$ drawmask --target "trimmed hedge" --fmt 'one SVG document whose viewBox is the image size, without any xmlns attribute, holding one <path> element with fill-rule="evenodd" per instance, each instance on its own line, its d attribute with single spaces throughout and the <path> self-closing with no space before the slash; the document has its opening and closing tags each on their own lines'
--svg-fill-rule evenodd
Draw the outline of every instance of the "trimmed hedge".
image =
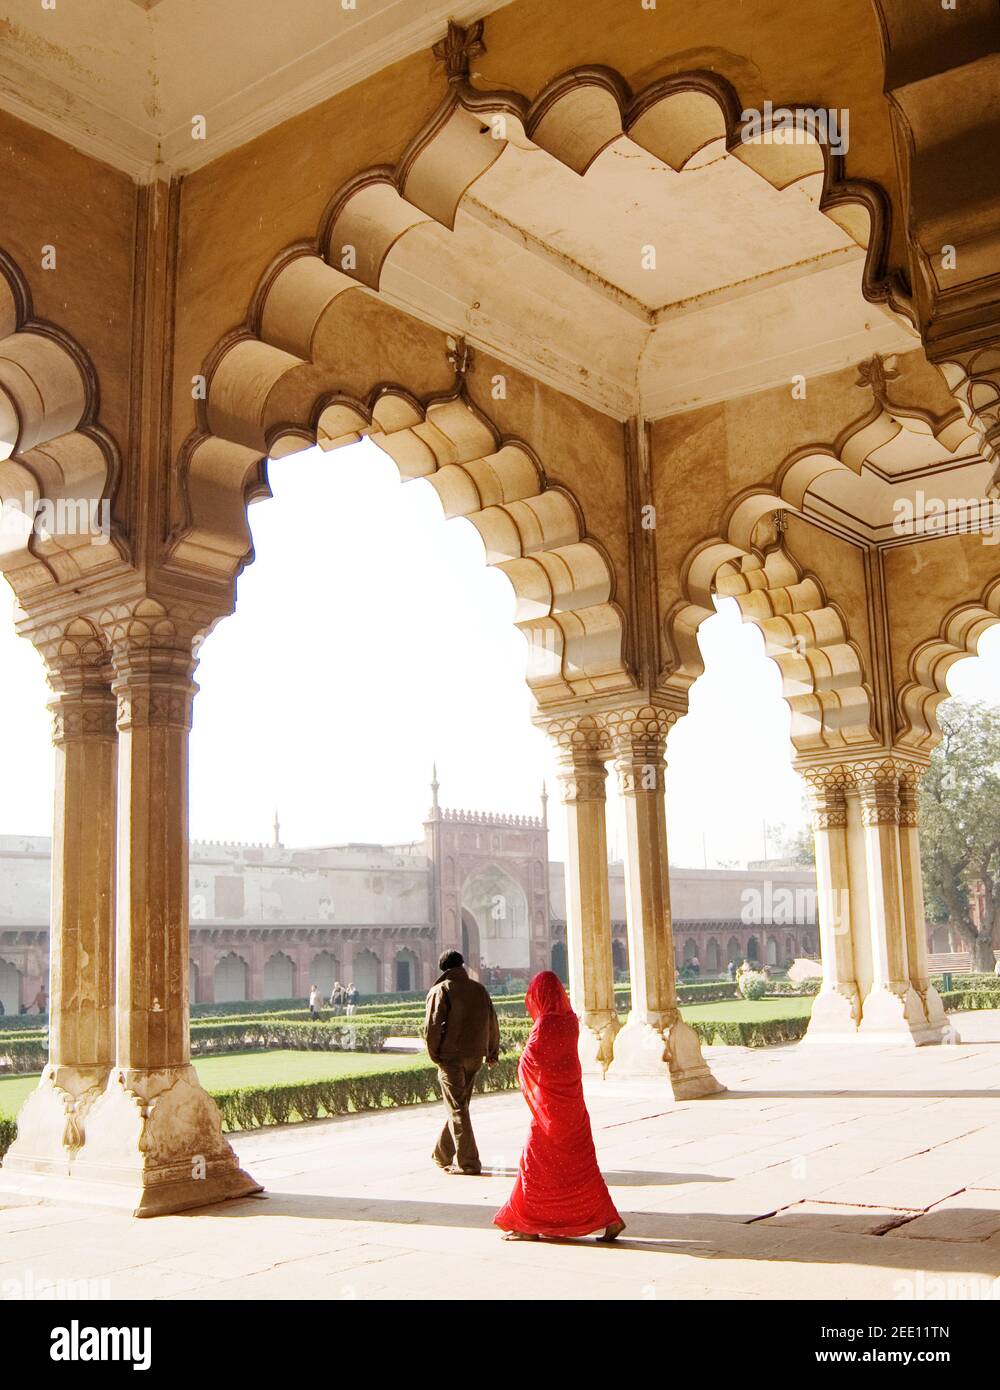
<svg viewBox="0 0 1000 1390">
<path fill-rule="evenodd" d="M 379 1052 L 389 1036 L 422 1037 L 423 1016 L 418 1020 L 387 1020 L 383 1018 L 313 1022 L 274 1020 L 243 1021 L 235 1024 L 223 1023 L 202 1025 L 191 1033 L 192 1056 L 202 1056 L 235 1051 L 277 1049 L 301 1050 Z M 505 1019 L 500 1026 L 502 1051 L 520 1050 L 530 1030 L 530 1019 Z"/>
<path fill-rule="evenodd" d="M 45 1030 L 48 1026 L 48 1015 L 35 1012 L 23 1015 L 17 1014 L 6 1014 L 0 1015 L 0 1032 L 31 1030 Z"/>
<path fill-rule="evenodd" d="M 439 1096 L 436 1066 L 429 1066 L 392 1072 L 346 1075 L 328 1080 L 208 1091 L 218 1105 L 226 1130 L 247 1129 L 379 1109 L 436 1100 Z M 517 1056 L 503 1058 L 492 1068 L 483 1067 L 477 1077 L 477 1092 L 494 1092 L 517 1087 Z M 16 1119 L 0 1116 L 0 1158 L 16 1138 Z"/>
<path fill-rule="evenodd" d="M 308 998 L 292 997 L 283 999 L 232 1001 L 228 1003 L 199 1003 L 191 1005 L 191 1018 L 210 1018 L 232 1012 L 234 1005 L 238 1006 L 242 1013 L 275 1012 L 302 1010 L 308 1011 Z M 421 1002 L 425 999 L 425 991 L 417 991 L 405 993 L 382 993 L 362 996 L 358 1009 L 383 1004 Z M 328 1009 L 328 1005 L 324 999 L 324 1008 Z"/>
<path fill-rule="evenodd" d="M 956 988 L 950 991 L 943 991 L 939 994 L 946 1012 L 1000 1009 L 1000 987 L 982 986 Z"/>
<path fill-rule="evenodd" d="M 766 989 L 765 997 L 805 997 L 814 996 L 819 993 L 822 983 L 821 977 L 811 977 L 800 981 L 778 980 L 770 979 Z"/>
<path fill-rule="evenodd" d="M 26 1042 L 16 1041 L 0 1041 L 0 1074 L 40 1073 L 48 1062 L 48 1040 L 35 1040 Z"/>
<path fill-rule="evenodd" d="M 755 1047 L 772 1046 L 797 1041 L 805 1035 L 809 1022 L 809 1017 L 794 1018 L 775 1018 L 752 1021 L 688 1021 L 697 1034 L 701 1042 L 707 1045 L 721 1045 Z"/>
<path fill-rule="evenodd" d="M 437 1067 L 429 1065 L 395 1072 L 361 1074 L 299 1084 L 281 1084 L 211 1092 L 221 1112 L 224 1128 L 228 1130 L 243 1130 L 292 1122 L 431 1101 L 439 1097 Z M 476 1092 L 492 1092 L 511 1089 L 517 1085 L 517 1057 L 502 1058 L 493 1068 L 483 1067 L 476 1078 Z"/>
</svg>

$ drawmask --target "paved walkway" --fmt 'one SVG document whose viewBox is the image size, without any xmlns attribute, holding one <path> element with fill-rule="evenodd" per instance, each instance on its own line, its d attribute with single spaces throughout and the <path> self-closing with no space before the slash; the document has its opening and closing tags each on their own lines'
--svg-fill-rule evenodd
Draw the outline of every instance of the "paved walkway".
<svg viewBox="0 0 1000 1390">
<path fill-rule="evenodd" d="M 716 1099 L 674 1105 L 655 1083 L 593 1083 L 587 1089 L 600 1161 L 629 1229 L 616 1247 L 585 1242 L 502 1243 L 490 1219 L 509 1191 L 526 1127 L 526 1111 L 519 1094 L 480 1098 L 474 1110 L 481 1151 L 493 1172 L 479 1179 L 440 1174 L 428 1157 L 443 1110 L 438 1106 L 305 1124 L 235 1137 L 243 1165 L 267 1186 L 267 1195 L 153 1222 L 10 1199 L 0 1212 L 0 1298 L 45 1280 L 93 1280 L 93 1296 L 203 1299 L 506 1298 L 920 1298 L 1000 1296 L 1000 1169 L 1000 1012 L 958 1015 L 961 1045 L 914 1050 L 793 1046 L 766 1050 L 709 1049 L 712 1065 L 730 1092 Z"/>
</svg>

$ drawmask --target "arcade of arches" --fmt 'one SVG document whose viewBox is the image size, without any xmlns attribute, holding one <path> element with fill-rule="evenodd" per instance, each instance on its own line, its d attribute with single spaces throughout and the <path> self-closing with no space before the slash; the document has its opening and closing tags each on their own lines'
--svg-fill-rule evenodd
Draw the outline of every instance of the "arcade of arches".
<svg viewBox="0 0 1000 1390">
<path fill-rule="evenodd" d="M 60 71 L 0 112 L 4 213 L 0 237 L 0 494 L 24 524 L 6 527 L 1 565 L 52 682 L 57 784 L 53 858 L 50 1065 L 22 1111 L 3 1183 L 157 1214 L 252 1191 L 188 1062 L 187 754 L 199 644 L 234 607 L 238 574 L 252 558 L 247 502 L 267 496 L 266 457 L 371 438 L 411 477 L 435 487 L 447 516 L 467 517 L 514 590 L 538 722 L 559 748 L 568 831 L 566 955 L 588 1068 L 661 1077 L 679 1098 L 719 1089 L 676 1005 L 668 882 L 664 779 L 668 736 L 700 671 L 696 631 L 718 595 L 732 595 L 780 668 L 795 757 L 814 805 L 824 981 L 810 1035 L 848 1050 L 866 1036 L 934 1043 L 945 1021 L 927 971 L 915 798 L 949 669 L 1000 615 L 1000 560 L 979 534 L 1000 451 L 1000 221 L 997 18 L 993 0 L 966 0 L 955 10 L 897 0 L 740 7 L 718 0 L 609 17 L 603 0 L 515 0 L 467 28 L 436 18 L 438 40 L 381 58 L 344 52 L 352 86 L 291 89 L 260 113 L 230 124 L 225 94 L 205 90 L 206 140 L 179 139 L 194 93 L 165 58 L 155 100 L 116 82 L 118 50 L 88 34 L 91 66 L 108 86 L 43 109 Z M 624 796 L 630 1013 L 622 1028 L 615 1013 L 604 813 L 609 766 Z M 505 927 L 510 952 L 535 928 L 528 895 Z M 458 946 L 471 918 L 452 881 L 441 880 Z M 221 13 L 200 47 L 221 53 L 232 36 Z M 804 99 L 840 116 L 840 144 Z M 87 120 L 121 97 L 121 120 Z M 207 1177 L 191 1179 L 191 1154 L 203 1156 Z"/>
</svg>

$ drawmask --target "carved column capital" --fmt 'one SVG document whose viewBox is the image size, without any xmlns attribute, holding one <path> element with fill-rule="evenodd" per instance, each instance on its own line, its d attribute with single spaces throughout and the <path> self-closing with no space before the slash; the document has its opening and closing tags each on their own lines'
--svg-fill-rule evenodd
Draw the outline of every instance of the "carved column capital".
<svg viewBox="0 0 1000 1390">
<path fill-rule="evenodd" d="M 650 706 L 631 706 L 609 712 L 604 716 L 609 737 L 615 756 L 615 766 L 622 795 L 632 795 L 644 791 L 662 791 L 665 785 L 666 743 L 670 731 L 680 716 L 679 711 Z"/>
<path fill-rule="evenodd" d="M 48 706 L 53 718 L 53 743 L 62 744 L 72 739 L 115 738 L 115 702 L 110 690 L 111 668 L 109 648 L 102 632 L 92 621 L 81 617 L 35 629 L 31 637 L 45 664 L 47 679 L 55 697 Z"/>
<path fill-rule="evenodd" d="M 860 800 L 862 823 L 867 826 L 898 824 L 900 811 L 899 784 L 901 765 L 893 758 L 858 762 L 851 765 L 852 778 Z"/>
<path fill-rule="evenodd" d="M 813 830 L 826 830 L 847 827 L 847 808 L 846 793 L 852 782 L 848 769 L 840 764 L 828 765 L 812 765 L 799 769 L 806 783 Z"/>
<path fill-rule="evenodd" d="M 110 643 L 114 678 L 112 686 L 118 701 L 118 728 L 156 727 L 188 730 L 191 726 L 194 696 L 198 689 L 193 679 L 200 645 L 216 617 L 199 607 L 184 605 L 168 610 L 159 602 L 145 598 L 136 604 L 104 611 L 101 621 Z"/>
<path fill-rule="evenodd" d="M 919 825 L 918 812 L 918 798 L 920 781 L 926 769 L 912 764 L 904 764 L 899 777 L 899 825 L 905 827 L 915 827 Z"/>
<path fill-rule="evenodd" d="M 552 719 L 542 726 L 557 747 L 559 758 L 559 774 L 563 802 L 567 803 L 583 800 L 604 800 L 606 795 L 606 759 L 610 750 L 606 732 L 600 719 L 592 714 Z"/>
<path fill-rule="evenodd" d="M 604 717 L 610 743 L 617 756 L 649 754 L 653 758 L 663 755 L 669 732 L 681 716 L 677 710 L 644 705 L 627 707 L 607 712 Z"/>
</svg>

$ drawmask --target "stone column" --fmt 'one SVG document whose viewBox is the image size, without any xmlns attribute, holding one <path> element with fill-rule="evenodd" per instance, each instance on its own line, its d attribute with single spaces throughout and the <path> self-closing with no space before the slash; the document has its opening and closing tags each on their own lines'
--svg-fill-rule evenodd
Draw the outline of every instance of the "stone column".
<svg viewBox="0 0 1000 1390">
<path fill-rule="evenodd" d="M 613 712 L 606 716 L 624 808 L 626 839 L 625 873 L 626 915 L 632 1004 L 625 1026 L 616 1039 L 611 1075 L 643 1075 L 667 1077 L 676 1100 L 697 1098 L 724 1090 L 703 1059 L 697 1033 L 681 1018 L 676 995 L 676 974 L 670 905 L 665 792 L 667 734 L 679 716 L 675 710 L 645 707 Z"/>
<path fill-rule="evenodd" d="M 16 1186 L 21 1175 L 46 1174 L 68 1177 L 83 1142 L 88 1111 L 103 1089 L 114 1058 L 114 890 L 116 750 L 115 705 L 106 649 L 90 623 L 73 623 L 55 643 L 42 647 L 55 697 L 51 705 L 55 754 L 55 797 L 51 871 L 49 1059 L 38 1088 L 29 1096 L 18 1117 L 18 1137 L 4 1161 L 5 1187 Z"/>
<path fill-rule="evenodd" d="M 353 981 L 353 943 L 345 940 L 340 946 L 338 952 L 341 983 L 346 987 Z"/>
<path fill-rule="evenodd" d="M 310 954 L 307 944 L 299 943 L 296 948 L 294 959 L 295 963 L 295 976 L 294 991 L 297 999 L 307 1000 L 309 995 L 311 981 L 310 972 Z"/>
<path fill-rule="evenodd" d="M 217 1107 L 203 1089 L 189 1060 L 188 972 L 188 744 L 194 693 L 195 642 L 211 620 L 204 615 L 171 613 L 147 598 L 132 609 L 105 615 L 111 638 L 119 732 L 118 795 L 117 1008 L 116 1057 L 105 1092 L 93 1105 L 78 1166 L 80 1178 L 90 1182 L 94 1197 L 144 1216 L 177 1211 L 261 1190 L 241 1169 L 223 1136 Z"/>
<path fill-rule="evenodd" d="M 580 1042 L 581 1062 L 585 1073 L 603 1075 L 612 1060 L 615 1035 L 620 1027 L 614 997 L 606 823 L 606 740 L 598 722 L 589 715 L 548 725 L 548 731 L 560 750 L 560 781 L 567 818 L 568 842 L 565 882 L 567 921 L 567 951 L 571 1002 L 581 1021 Z"/>
<path fill-rule="evenodd" d="M 249 948 L 248 995 L 249 1000 L 255 1001 L 264 999 L 264 949 L 262 943 L 252 942 Z"/>
<path fill-rule="evenodd" d="M 823 973 L 822 988 L 813 1005 L 807 1036 L 810 1041 L 830 1040 L 830 1035 L 854 1035 L 860 1022 L 861 1006 L 855 966 L 848 847 L 848 820 L 846 792 L 850 778 L 843 767 L 812 767 L 803 770 L 808 787 L 816 858 L 817 912 Z"/>
<path fill-rule="evenodd" d="M 920 999 L 910 983 L 899 833 L 900 806 L 899 789 L 899 766 L 893 758 L 853 764 L 852 773 L 859 797 L 864 841 L 872 970 L 872 983 L 863 1003 L 859 1031 L 864 1034 L 926 1041 L 927 1022 Z"/>
<path fill-rule="evenodd" d="M 919 834 L 918 801 L 919 780 L 924 769 L 917 765 L 903 765 L 899 780 L 899 836 L 904 918 L 910 983 L 923 1004 L 928 1029 L 937 1035 L 934 1040 L 943 1041 L 946 1031 L 953 1042 L 957 1040 L 957 1034 L 949 1022 L 939 995 L 930 980 Z"/>
</svg>

